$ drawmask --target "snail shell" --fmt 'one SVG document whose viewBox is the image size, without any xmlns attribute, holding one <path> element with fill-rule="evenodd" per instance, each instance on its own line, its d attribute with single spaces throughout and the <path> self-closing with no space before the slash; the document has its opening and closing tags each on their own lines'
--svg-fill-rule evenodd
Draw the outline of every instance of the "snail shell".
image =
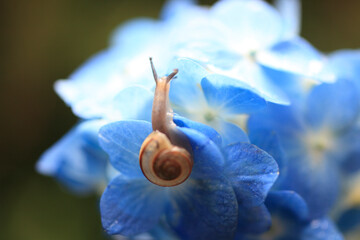
<svg viewBox="0 0 360 240">
<path fill-rule="evenodd" d="M 151 182 L 157 185 L 167 187 L 179 185 L 187 179 L 190 175 L 193 163 L 191 156 L 188 151 L 180 147 L 172 145 L 167 136 L 159 131 L 154 131 L 147 137 L 142 145 L 140 152 L 140 166 L 146 178 Z"/>
<path fill-rule="evenodd" d="M 151 65 L 156 84 L 152 113 L 152 123 L 153 131 L 144 141 L 140 149 L 139 160 L 141 169 L 145 177 L 151 182 L 157 185 L 165 187 L 175 186 L 181 184 L 190 176 L 193 164 L 193 162 L 190 143 L 184 134 L 176 128 L 176 126 L 173 121 L 172 111 L 169 106 L 169 101 L 168 97 L 170 84 L 170 80 L 175 76 L 178 71 L 176 69 L 167 77 L 158 78 L 151 58 L 150 59 Z"/>
</svg>

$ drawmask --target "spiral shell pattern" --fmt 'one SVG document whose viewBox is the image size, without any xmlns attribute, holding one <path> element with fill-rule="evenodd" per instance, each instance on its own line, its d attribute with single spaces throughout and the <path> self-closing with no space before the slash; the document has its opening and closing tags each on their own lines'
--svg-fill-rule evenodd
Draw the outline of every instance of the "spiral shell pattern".
<svg viewBox="0 0 360 240">
<path fill-rule="evenodd" d="M 193 162 L 191 155 L 183 148 L 172 145 L 166 135 L 158 131 L 154 131 L 146 138 L 141 147 L 139 160 L 141 169 L 145 177 L 151 182 L 157 185 L 165 187 L 169 187 L 178 185 L 185 181 L 189 176 L 192 170 Z"/>
</svg>

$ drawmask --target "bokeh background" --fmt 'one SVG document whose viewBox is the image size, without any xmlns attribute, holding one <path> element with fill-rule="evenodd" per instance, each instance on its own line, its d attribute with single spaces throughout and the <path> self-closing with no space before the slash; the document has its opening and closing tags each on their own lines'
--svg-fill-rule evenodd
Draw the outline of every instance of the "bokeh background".
<svg viewBox="0 0 360 240">
<path fill-rule="evenodd" d="M 93 54 L 107 47 L 109 36 L 114 28 L 126 20 L 139 16 L 157 17 L 165 0 L 17 0 L 7 1 L 0 1 L 1 36 L 0 41 L 0 105 L 1 109 L 0 132 L 1 146 L 0 181 L 0 239 L 9 240 L 73 240 L 106 239 L 101 227 L 98 209 L 98 201 L 95 196 L 83 197 L 73 196 L 58 185 L 53 179 L 39 175 L 34 171 L 34 165 L 42 152 L 50 146 L 75 124 L 77 119 L 72 115 L 71 111 L 53 91 L 53 84 L 55 80 L 66 77 Z M 356 0 L 339 1 L 335 0 L 303 0 L 303 16 L 302 35 L 320 50 L 327 52 L 342 48 L 360 48 L 360 1 Z M 210 4 L 216 1 L 199 1 L 204 4 Z"/>
</svg>

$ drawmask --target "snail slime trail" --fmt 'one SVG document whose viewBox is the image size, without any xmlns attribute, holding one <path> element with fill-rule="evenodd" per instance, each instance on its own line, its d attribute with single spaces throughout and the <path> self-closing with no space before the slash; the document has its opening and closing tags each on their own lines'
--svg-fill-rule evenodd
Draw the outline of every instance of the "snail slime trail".
<svg viewBox="0 0 360 240">
<path fill-rule="evenodd" d="M 177 74 L 178 70 L 176 68 L 170 75 L 159 78 L 158 77 L 151 58 L 150 57 L 150 62 L 156 85 L 153 103 L 152 114 L 152 125 L 153 131 L 144 141 L 140 149 L 139 160 L 141 169 L 145 177 L 151 182 L 159 186 L 168 187 L 179 185 L 187 179 L 191 173 L 193 162 L 190 143 L 185 135 L 181 131 L 177 129 L 173 121 L 173 115 L 169 100 L 169 91 L 171 79 Z"/>
</svg>

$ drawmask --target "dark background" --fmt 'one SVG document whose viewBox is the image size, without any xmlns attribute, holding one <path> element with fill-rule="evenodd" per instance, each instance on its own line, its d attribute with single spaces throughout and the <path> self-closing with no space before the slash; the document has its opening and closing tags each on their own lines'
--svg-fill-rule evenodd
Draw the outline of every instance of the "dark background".
<svg viewBox="0 0 360 240">
<path fill-rule="evenodd" d="M 66 77 L 90 56 L 108 45 L 108 38 L 113 29 L 125 20 L 139 16 L 157 17 L 164 1 L 160 0 L 15 0 L 0 2 L 0 20 L 1 27 L 0 50 L 0 107 L 1 119 L 0 123 L 1 147 L 0 180 L 0 239 L 69 240 L 79 240 L 104 239 L 99 218 L 97 197 L 76 197 L 63 190 L 53 179 L 39 175 L 34 170 L 34 165 L 41 153 L 62 136 L 77 121 L 71 111 L 53 91 L 53 84 L 55 80 Z M 303 0 L 303 18 L 302 35 L 323 52 L 328 52 L 341 48 L 360 48 L 360 1 L 356 0 L 339 1 L 335 0 L 312 1 Z M 216 1 L 200 1 L 208 4 Z"/>
</svg>

